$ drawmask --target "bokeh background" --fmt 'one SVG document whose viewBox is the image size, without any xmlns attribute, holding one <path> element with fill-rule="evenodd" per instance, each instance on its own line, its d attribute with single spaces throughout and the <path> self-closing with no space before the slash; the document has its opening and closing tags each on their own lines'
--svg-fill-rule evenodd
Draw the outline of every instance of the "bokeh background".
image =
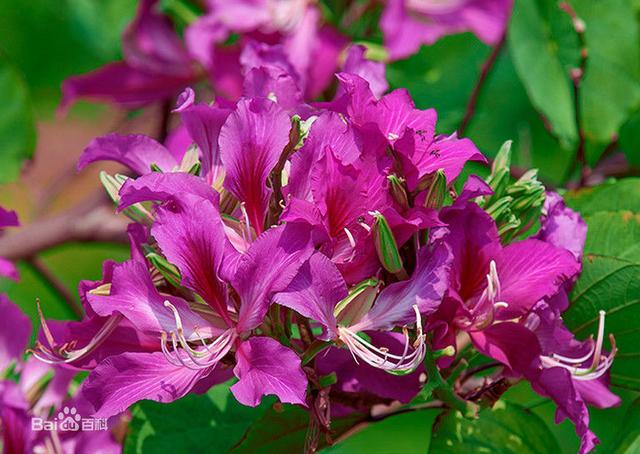
<svg viewBox="0 0 640 454">
<path fill-rule="evenodd" d="M 84 211 L 104 201 L 97 173 L 102 169 L 115 172 L 118 166 L 99 164 L 76 173 L 77 157 L 92 138 L 109 132 L 155 134 L 162 123 L 161 105 L 130 112 L 109 105 L 79 102 L 65 116 L 57 112 L 61 82 L 70 75 L 86 72 L 121 57 L 120 34 L 135 12 L 134 0 L 0 0 L 0 205 L 17 211 L 23 225 L 32 225 L 73 210 Z M 591 47 L 589 80 L 584 83 L 590 100 L 584 103 L 588 161 L 593 164 L 590 184 L 618 175 L 638 175 L 640 132 L 640 41 L 637 18 L 640 2 L 587 0 L 595 6 L 583 8 Z M 539 167 L 541 180 L 553 187 L 570 186 L 576 181 L 572 132 L 556 121 L 553 135 L 540 111 L 561 117 L 564 113 L 553 111 L 556 93 L 551 90 L 546 99 L 540 99 L 534 90 L 536 81 L 522 82 L 529 62 L 523 61 L 512 41 L 502 50 L 478 100 L 476 113 L 465 132 L 487 156 L 493 156 L 505 139 L 514 139 L 515 166 L 521 168 Z M 448 132 L 455 130 L 462 119 L 468 99 L 491 49 L 467 33 L 446 37 L 407 60 L 391 64 L 386 72 L 392 87 L 407 86 L 420 108 L 435 107 L 439 114 L 439 129 Z M 124 260 L 128 255 L 128 246 L 116 243 L 71 243 L 59 245 L 19 261 L 21 283 L 0 279 L 0 288 L 38 324 L 35 300 L 40 297 L 47 317 L 72 320 L 76 315 L 64 298 L 70 294 L 75 298 L 79 279 L 98 279 L 104 259 Z M 429 411 L 390 419 L 351 438 L 347 445 L 333 451 L 358 452 L 375 447 L 376 452 L 413 450 L 428 440 Z M 611 452 L 630 431 L 640 431 L 640 411 L 631 405 L 640 394 L 617 388 L 624 404 L 609 410 L 591 409 L 592 428 L 603 441 L 597 452 Z M 554 424 L 554 404 L 535 395 L 525 383 L 508 391 L 506 397 L 540 416 L 560 442 L 563 452 L 575 452 L 579 443 L 571 423 Z M 575 40 L 563 41 L 561 31 L 568 23 L 550 21 L 543 10 L 527 12 L 539 16 L 541 30 L 526 24 L 510 24 L 527 30 L 532 36 L 544 32 L 547 49 L 565 69 L 574 65 Z M 352 29 L 353 36 L 370 39 L 376 18 L 366 18 Z M 213 429 L 232 438 L 236 433 L 221 426 Z M 558 32 L 548 39 L 546 26 Z M 466 171 L 486 172 L 485 168 L 471 168 Z M 616 29 L 614 40 L 609 33 Z"/>
</svg>

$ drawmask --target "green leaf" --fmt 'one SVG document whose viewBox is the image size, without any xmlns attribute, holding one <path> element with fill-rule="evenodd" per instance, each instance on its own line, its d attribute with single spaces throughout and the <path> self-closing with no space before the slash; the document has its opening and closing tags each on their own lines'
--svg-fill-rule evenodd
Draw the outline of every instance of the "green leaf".
<svg viewBox="0 0 640 454">
<path fill-rule="evenodd" d="M 467 34 L 447 36 L 431 46 L 423 46 L 417 54 L 408 59 L 392 63 L 387 66 L 387 76 L 392 88 L 405 88 L 409 90 L 417 106 L 422 109 L 435 108 L 439 115 L 438 132 L 449 134 L 456 130 L 464 115 L 468 99 L 479 75 L 484 61 L 490 53 L 490 49 L 471 34 Z"/>
<path fill-rule="evenodd" d="M 364 424 L 354 434 L 335 445 L 320 451 L 324 454 L 378 453 L 382 454 L 409 453 L 419 453 L 428 451 L 431 435 L 431 427 L 441 410 L 423 410 L 402 414 L 387 418 L 379 422 Z"/>
<path fill-rule="evenodd" d="M 607 312 L 606 322 L 607 332 L 615 335 L 619 350 L 613 366 L 611 376 L 612 384 L 636 389 L 640 388 L 640 324 L 636 322 L 640 320 L 640 214 L 629 211 L 599 212 L 587 217 L 588 233 L 583 262 L 583 271 L 571 295 L 571 305 L 563 316 L 568 327 L 579 337 L 583 338 L 596 331 L 598 322 L 598 311 L 603 310 Z"/>
<path fill-rule="evenodd" d="M 201 395 L 190 394 L 170 404 L 165 404 L 149 401 L 139 402 L 132 410 L 133 418 L 130 424 L 124 447 L 124 454 L 161 452 L 182 453 L 192 453 L 229 452 L 234 445 L 239 442 L 246 430 L 254 421 L 258 420 L 268 407 L 273 403 L 273 399 L 265 399 L 261 405 L 255 408 L 243 406 L 237 402 L 229 390 L 231 382 L 213 387 L 208 393 Z"/>
<path fill-rule="evenodd" d="M 640 109 L 633 114 L 623 126 L 620 131 L 619 138 L 619 146 L 624 152 L 628 162 L 635 167 L 640 167 Z"/>
<path fill-rule="evenodd" d="M 585 36 L 588 53 L 585 75 L 581 85 L 581 93 L 580 97 L 583 125 L 587 138 L 593 141 L 607 143 L 611 140 L 628 117 L 640 104 L 640 37 L 636 15 L 632 3 L 627 0 L 575 0 L 571 2 L 577 14 L 586 23 Z"/>
<path fill-rule="evenodd" d="M 293 405 L 286 405 L 277 408 L 273 407 L 266 410 L 262 417 L 252 424 L 238 444 L 231 452 L 237 454 L 257 454 L 262 453 L 297 454 L 303 451 L 305 440 L 309 426 L 309 412 Z M 332 420 L 331 424 L 333 440 L 354 425 L 362 416 L 356 415 L 350 417 Z M 324 436 L 320 434 L 320 446 L 326 445 Z"/>
<path fill-rule="evenodd" d="M 533 413 L 515 404 L 499 401 L 493 408 L 481 411 L 478 419 L 474 420 L 465 419 L 459 413 L 449 412 L 442 415 L 436 423 L 430 449 L 431 453 L 465 454 L 478 453 L 523 454 L 544 454 L 561 452 L 556 440 L 543 421 Z"/>
<path fill-rule="evenodd" d="M 601 211 L 615 211 L 626 210 L 636 212 L 640 212 L 640 178 L 627 178 L 619 181 L 611 180 L 595 187 L 589 188 L 584 188 L 577 191 L 569 191 L 564 196 L 567 203 L 570 207 L 578 211 L 584 216 L 588 216 Z"/>
<path fill-rule="evenodd" d="M 36 141 L 36 129 L 28 91 L 24 82 L 18 72 L 0 51 L 0 99 L 2 99 L 2 109 L 0 109 L 0 159 L 2 163 L 0 167 L 0 183 L 5 183 L 14 179 L 18 176 L 24 160 L 32 156 Z"/>
<path fill-rule="evenodd" d="M 563 315 L 566 324 L 578 337 L 585 338 L 597 329 L 598 312 L 603 309 L 606 313 L 606 331 L 614 335 L 619 351 L 612 368 L 612 384 L 633 389 L 640 389 L 640 292 L 640 179 L 632 178 L 616 182 L 610 182 L 598 187 L 567 194 L 566 199 L 569 205 L 581 212 L 587 223 L 588 231 L 583 260 L 583 271 L 572 292 L 570 308 Z"/>
<path fill-rule="evenodd" d="M 577 133 L 572 85 L 567 71 L 562 64 L 560 56 L 560 44 L 554 34 L 551 22 L 552 18 L 561 17 L 565 18 L 568 26 L 562 30 L 571 32 L 569 18 L 558 8 L 546 8 L 550 3 L 555 6 L 555 2 L 527 0 L 515 3 L 508 34 L 510 50 L 516 70 L 533 104 L 549 121 L 555 133 L 567 144 L 573 144 L 577 138 Z"/>
<path fill-rule="evenodd" d="M 517 75 L 508 49 L 504 49 L 488 77 L 479 97 L 475 114 L 466 133 L 486 156 L 494 156 L 506 140 L 513 140 L 513 154 L 512 165 L 525 169 L 536 168 L 540 170 L 541 180 L 557 184 L 565 180 L 568 168 L 574 156 L 573 149 L 563 147 L 556 138 L 548 132 L 538 113 L 533 107 L 525 90 Z"/>
<path fill-rule="evenodd" d="M 615 451 L 611 450 L 617 454 L 632 454 L 640 452 L 640 398 L 634 401 L 628 409 L 622 423 L 619 428 Z"/>
</svg>

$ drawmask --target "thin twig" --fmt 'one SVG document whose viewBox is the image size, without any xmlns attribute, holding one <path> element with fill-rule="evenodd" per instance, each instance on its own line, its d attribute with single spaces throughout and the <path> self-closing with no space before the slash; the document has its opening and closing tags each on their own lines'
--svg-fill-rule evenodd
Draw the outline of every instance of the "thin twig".
<svg viewBox="0 0 640 454">
<path fill-rule="evenodd" d="M 84 313 L 82 308 L 69 290 L 57 277 L 42 260 L 37 257 L 33 257 L 26 259 L 26 262 L 32 269 L 36 273 L 61 297 L 78 318 L 82 318 Z"/>
<path fill-rule="evenodd" d="M 37 256 L 41 252 L 66 243 L 75 242 L 87 242 L 128 243 L 126 231 L 127 220 L 121 216 L 115 216 L 113 208 L 106 205 L 100 205 L 87 210 L 72 210 L 53 217 L 42 219 L 23 227 L 12 234 L 0 236 L 0 256 L 10 260 L 22 260 Z"/>
<path fill-rule="evenodd" d="M 575 154 L 575 162 L 581 166 L 579 187 L 584 186 L 590 173 L 590 169 L 587 161 L 585 147 L 585 136 L 582 122 L 580 94 L 580 88 L 585 72 L 588 54 L 587 46 L 585 36 L 585 23 L 576 13 L 570 4 L 567 1 L 560 3 L 559 7 L 571 17 L 573 26 L 578 38 L 580 46 L 580 58 L 579 67 L 571 70 L 570 75 L 572 80 L 574 92 L 574 108 L 576 125 L 578 133 L 578 142 Z"/>
<path fill-rule="evenodd" d="M 474 87 L 467 104 L 464 117 L 463 118 L 458 129 L 458 134 L 462 136 L 466 130 L 475 113 L 478 98 L 487 78 L 491 71 L 506 41 L 506 30 L 499 42 L 494 47 L 491 53 L 483 65 L 481 71 L 480 75 Z"/>
</svg>

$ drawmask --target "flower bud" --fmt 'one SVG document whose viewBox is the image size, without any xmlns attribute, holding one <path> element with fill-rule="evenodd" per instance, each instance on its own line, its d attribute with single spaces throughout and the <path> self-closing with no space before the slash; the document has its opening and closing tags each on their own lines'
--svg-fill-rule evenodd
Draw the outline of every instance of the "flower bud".
<svg viewBox="0 0 640 454">
<path fill-rule="evenodd" d="M 339 324 L 345 326 L 349 326 L 358 322 L 371 308 L 377 295 L 380 282 L 376 279 L 372 278 L 361 282 L 349 290 L 349 295 L 338 303 L 333 311 Z"/>
<path fill-rule="evenodd" d="M 128 177 L 118 174 L 110 175 L 102 170 L 99 175 L 100 180 L 107 193 L 114 203 L 117 204 L 120 202 L 120 197 L 119 192 L 123 185 L 127 181 Z M 136 222 L 144 224 L 149 224 L 153 222 L 153 216 L 140 203 L 136 203 L 123 210 L 123 214 Z"/>
<path fill-rule="evenodd" d="M 491 168 L 492 170 L 491 174 L 493 175 L 497 174 L 501 170 L 505 170 L 510 171 L 511 157 L 511 153 L 512 141 L 508 140 L 503 144 L 495 157 Z"/>
<path fill-rule="evenodd" d="M 443 206 L 447 195 L 447 186 L 446 177 L 443 169 L 439 169 L 435 173 L 424 202 L 424 206 L 427 208 L 439 209 Z"/>
<path fill-rule="evenodd" d="M 389 190 L 393 198 L 401 207 L 405 209 L 409 207 L 408 196 L 404 184 L 404 180 L 393 174 L 387 177 L 389 184 Z"/>
<path fill-rule="evenodd" d="M 176 287 L 179 287 L 181 282 L 181 277 L 176 267 L 167 261 L 166 258 L 155 252 L 149 252 L 144 255 L 151 264 L 167 281 L 167 282 Z"/>
<path fill-rule="evenodd" d="M 379 259 L 384 268 L 391 273 L 395 274 L 400 272 L 403 268 L 403 264 L 394 235 L 385 217 L 380 212 L 373 212 L 374 222 L 372 229 L 374 238 L 376 251 Z"/>
</svg>

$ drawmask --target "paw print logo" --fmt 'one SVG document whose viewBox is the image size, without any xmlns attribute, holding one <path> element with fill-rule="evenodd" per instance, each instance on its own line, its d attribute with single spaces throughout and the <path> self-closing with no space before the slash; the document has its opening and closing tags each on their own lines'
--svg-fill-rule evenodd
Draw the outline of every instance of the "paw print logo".
<svg viewBox="0 0 640 454">
<path fill-rule="evenodd" d="M 77 412 L 75 406 L 70 408 L 65 406 L 62 411 L 58 412 L 57 416 L 58 426 L 59 431 L 76 431 L 80 430 L 80 426 L 81 416 Z"/>
</svg>

